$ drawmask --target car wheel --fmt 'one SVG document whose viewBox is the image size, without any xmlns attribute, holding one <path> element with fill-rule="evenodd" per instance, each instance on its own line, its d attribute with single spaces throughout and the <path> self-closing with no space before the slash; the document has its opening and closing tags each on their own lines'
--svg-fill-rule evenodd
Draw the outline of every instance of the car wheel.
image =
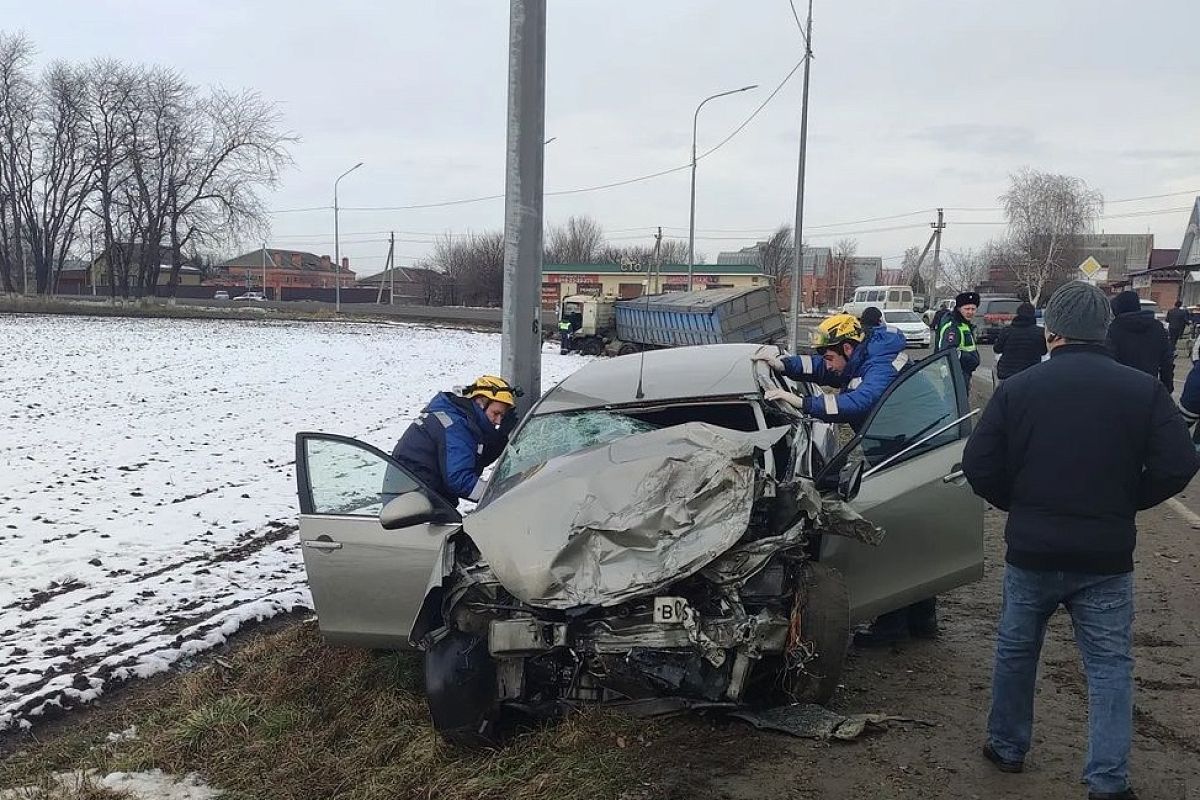
<svg viewBox="0 0 1200 800">
<path fill-rule="evenodd" d="M 427 702 L 434 729 L 447 741 L 456 745 L 476 747 L 495 743 L 499 708 L 496 695 L 495 665 L 484 638 L 457 631 L 452 632 L 428 647 L 425 654 L 425 685 Z"/>
<path fill-rule="evenodd" d="M 850 631 L 849 612 L 849 593 L 844 577 L 838 570 L 820 563 L 809 562 L 803 565 L 798 591 L 801 603 L 799 636 L 803 647 L 812 647 L 813 655 L 801 668 L 790 668 L 783 666 L 780 684 L 792 702 L 825 704 L 831 699 L 840 678 L 846 655 Z"/>
<path fill-rule="evenodd" d="M 596 339 L 589 339 L 585 341 L 580 349 L 583 354 L 587 356 L 597 356 L 602 353 L 604 345 L 602 340 Z"/>
<path fill-rule="evenodd" d="M 618 350 L 618 354 L 619 356 L 635 354 L 635 353 L 639 352 L 639 348 L 633 343 L 626 342 L 622 344 Z"/>
</svg>

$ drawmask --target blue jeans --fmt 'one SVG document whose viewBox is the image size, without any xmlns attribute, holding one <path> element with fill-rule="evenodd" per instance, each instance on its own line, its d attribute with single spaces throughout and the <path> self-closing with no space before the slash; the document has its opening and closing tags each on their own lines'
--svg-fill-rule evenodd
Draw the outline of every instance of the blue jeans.
<svg viewBox="0 0 1200 800">
<path fill-rule="evenodd" d="M 1033 571 L 1006 565 L 1001 616 L 996 647 L 991 706 L 987 729 L 989 744 L 1003 760 L 1023 761 L 1031 743 L 1034 695 L 1039 657 L 1047 622 L 1059 605 L 1065 606 L 1071 617 L 1076 641 L 1082 656 L 1088 684 L 1089 747 L 1083 776 L 1092 792 L 1120 792 L 1128 788 L 1128 758 L 1131 745 L 1133 705 L 1133 676 L 1132 631 L 1134 611 L 1132 573 L 1113 575 Z"/>
</svg>

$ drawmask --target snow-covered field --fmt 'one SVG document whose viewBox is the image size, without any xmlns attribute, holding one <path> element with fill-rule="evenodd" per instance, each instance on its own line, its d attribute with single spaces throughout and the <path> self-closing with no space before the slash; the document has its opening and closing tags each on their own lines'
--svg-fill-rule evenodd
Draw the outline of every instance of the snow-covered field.
<svg viewBox="0 0 1200 800">
<path fill-rule="evenodd" d="M 223 641 L 243 623 L 310 604 L 295 531 L 294 434 L 301 429 L 349 434 L 389 451 L 402 431 L 434 393 L 499 370 L 499 334 L 402 325 L 115 319 L 0 315 L 0 667 L 0 727 L 23 725 L 50 706 L 72 706 L 96 697 L 109 681 L 148 675 Z M 543 387 L 548 387 L 583 364 L 548 347 L 543 356 Z"/>
</svg>

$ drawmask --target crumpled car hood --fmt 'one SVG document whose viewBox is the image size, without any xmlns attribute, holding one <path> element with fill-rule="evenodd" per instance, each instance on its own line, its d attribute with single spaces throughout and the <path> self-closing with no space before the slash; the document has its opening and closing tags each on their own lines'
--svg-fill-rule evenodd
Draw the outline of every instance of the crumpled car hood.
<svg viewBox="0 0 1200 800">
<path fill-rule="evenodd" d="M 788 432 L 787 426 L 748 434 L 703 423 L 687 423 L 627 437 L 551 460 L 503 495 L 467 517 L 463 526 L 503 586 L 520 600 L 538 607 L 562 609 L 586 605 L 610 606 L 653 591 L 694 573 L 734 545 L 745 533 L 756 496 L 755 451 L 768 449 Z"/>
</svg>

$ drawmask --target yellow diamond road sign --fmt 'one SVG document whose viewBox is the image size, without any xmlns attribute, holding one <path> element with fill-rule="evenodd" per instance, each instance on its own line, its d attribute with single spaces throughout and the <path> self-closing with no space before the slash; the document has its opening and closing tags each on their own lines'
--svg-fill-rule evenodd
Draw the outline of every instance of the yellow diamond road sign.
<svg viewBox="0 0 1200 800">
<path fill-rule="evenodd" d="M 1078 268 L 1082 273 L 1089 278 L 1094 277 L 1103 267 L 1094 257 L 1090 256 L 1080 264 Z"/>
</svg>

